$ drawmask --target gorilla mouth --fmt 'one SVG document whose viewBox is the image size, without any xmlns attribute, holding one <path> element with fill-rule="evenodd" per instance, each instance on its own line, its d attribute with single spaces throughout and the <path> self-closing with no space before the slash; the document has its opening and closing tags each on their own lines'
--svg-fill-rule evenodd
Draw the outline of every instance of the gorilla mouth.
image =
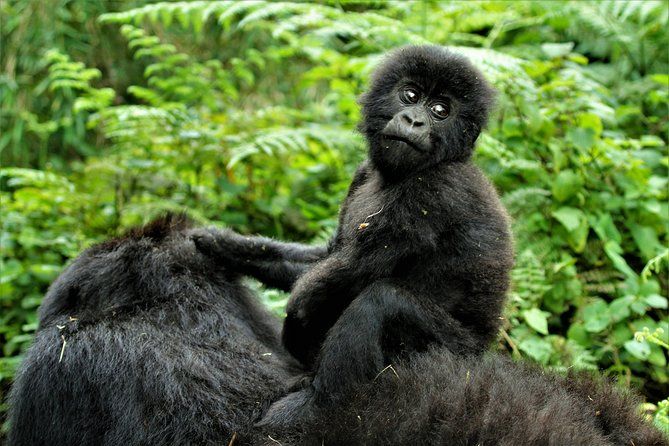
<svg viewBox="0 0 669 446">
<path fill-rule="evenodd" d="M 389 140 L 402 142 L 413 149 L 419 152 L 424 153 L 428 151 L 421 147 L 411 140 L 409 138 L 398 135 L 388 134 L 384 134 L 383 137 Z"/>
</svg>

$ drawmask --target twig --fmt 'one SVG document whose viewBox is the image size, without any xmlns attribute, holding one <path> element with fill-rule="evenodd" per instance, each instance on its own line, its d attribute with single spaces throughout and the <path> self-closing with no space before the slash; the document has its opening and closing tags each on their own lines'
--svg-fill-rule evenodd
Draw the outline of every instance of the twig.
<svg viewBox="0 0 669 446">
<path fill-rule="evenodd" d="M 228 446 L 233 446 L 237 438 L 237 432 L 235 431 L 232 436 L 231 440 L 229 441 Z"/>
<path fill-rule="evenodd" d="M 515 357 L 519 358 L 522 356 L 514 342 L 508 334 L 505 329 L 500 329 L 500 331 L 503 337 L 507 343 L 508 343 L 512 350 Z"/>
<path fill-rule="evenodd" d="M 62 343 L 62 347 L 60 352 L 59 361 L 58 360 L 59 364 L 62 360 L 67 342 L 64 336 L 65 335 L 61 335 Z"/>
<path fill-rule="evenodd" d="M 387 366 L 378 373 L 373 380 L 374 381 L 376 381 L 377 378 L 387 370 L 389 369 L 392 370 L 392 371 L 399 380 L 399 376 L 395 370 L 392 366 L 392 364 L 390 364 Z"/>
</svg>

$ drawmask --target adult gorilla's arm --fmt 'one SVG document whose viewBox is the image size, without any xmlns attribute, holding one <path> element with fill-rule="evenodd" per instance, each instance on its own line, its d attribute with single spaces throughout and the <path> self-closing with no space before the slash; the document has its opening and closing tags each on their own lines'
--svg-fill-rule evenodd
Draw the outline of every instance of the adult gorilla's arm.
<svg viewBox="0 0 669 446">
<path fill-rule="evenodd" d="M 297 278 L 301 275 L 316 262 L 328 255 L 328 246 L 311 246 L 297 243 L 281 242 L 263 236 L 244 236 L 227 229 L 219 229 L 213 228 L 196 229 L 191 231 L 191 236 L 199 250 L 220 262 L 223 267 L 255 278 L 268 286 L 286 291 L 290 291 Z"/>
</svg>

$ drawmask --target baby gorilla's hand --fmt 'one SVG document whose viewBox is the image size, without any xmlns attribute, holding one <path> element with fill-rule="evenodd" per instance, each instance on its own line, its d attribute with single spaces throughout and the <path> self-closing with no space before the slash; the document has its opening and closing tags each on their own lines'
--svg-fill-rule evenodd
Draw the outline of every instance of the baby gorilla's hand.
<svg viewBox="0 0 669 446">
<path fill-rule="evenodd" d="M 240 235 L 229 229 L 219 229 L 211 227 L 209 228 L 197 228 L 189 231 L 189 235 L 198 250 L 204 254 L 217 260 L 225 265 L 236 265 L 248 256 L 250 241 L 245 237 Z"/>
</svg>

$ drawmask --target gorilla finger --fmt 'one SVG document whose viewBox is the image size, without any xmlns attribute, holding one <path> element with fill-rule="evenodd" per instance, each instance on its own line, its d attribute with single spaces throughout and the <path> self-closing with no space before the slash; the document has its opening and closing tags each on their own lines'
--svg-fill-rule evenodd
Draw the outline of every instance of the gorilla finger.
<svg viewBox="0 0 669 446">
<path fill-rule="evenodd" d="M 214 256 L 212 255 L 220 256 L 223 252 L 222 248 L 219 243 L 216 234 L 213 229 L 205 228 L 198 228 L 190 231 L 189 236 L 199 251 L 205 255 Z"/>
</svg>

